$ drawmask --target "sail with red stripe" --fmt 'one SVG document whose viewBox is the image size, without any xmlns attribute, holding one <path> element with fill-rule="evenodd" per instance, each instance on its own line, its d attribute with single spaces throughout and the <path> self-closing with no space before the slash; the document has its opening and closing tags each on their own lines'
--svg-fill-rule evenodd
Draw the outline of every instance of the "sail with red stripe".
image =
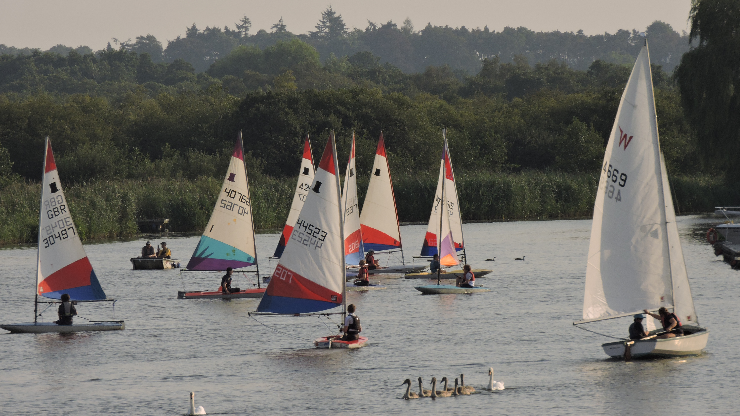
<svg viewBox="0 0 740 416">
<path fill-rule="evenodd" d="M 439 230 L 440 218 L 442 211 L 442 206 L 446 206 L 453 240 L 453 244 L 456 251 L 464 250 L 464 244 L 458 198 L 455 180 L 445 132 L 443 132 L 444 142 L 444 149 L 440 164 L 440 172 L 434 201 L 426 233 L 421 252 L 421 256 L 432 256 L 438 253 L 437 248 L 438 244 L 437 239 L 437 234 Z M 446 197 L 442 197 L 442 189 L 444 185 Z M 444 205 L 441 201 L 445 201 Z"/>
<path fill-rule="evenodd" d="M 343 304 L 345 285 L 345 264 L 342 211 L 340 196 L 337 159 L 333 133 L 331 134 L 318 167 L 312 184 L 307 194 L 289 241 L 256 311 L 262 313 L 289 314 L 302 314 L 316 312 L 334 308 Z"/>
<path fill-rule="evenodd" d="M 37 294 L 46 298 L 60 299 L 62 294 L 69 294 L 71 301 L 86 301 L 105 300 L 106 296 L 86 254 L 74 223 L 62 188 L 49 139 L 47 138 L 46 143 L 40 214 L 37 266 Z"/>
<path fill-rule="evenodd" d="M 439 235 L 443 237 L 437 240 L 439 241 L 437 248 L 439 255 L 440 253 L 439 260 L 441 266 L 449 267 L 454 266 L 459 264 L 454 244 L 454 240 L 450 224 L 450 215 L 441 215 L 439 225 Z M 441 192 L 442 200 L 448 200 L 446 181 L 439 181 L 443 184 Z M 447 173 L 447 166 L 445 166 L 440 168 L 440 176 L 444 175 L 443 170 Z M 446 142 L 444 151 L 446 152 L 447 149 Z"/>
<path fill-rule="evenodd" d="M 219 195 L 210 219 L 200 240 L 187 266 L 187 270 L 210 271 L 222 271 L 229 267 L 236 269 L 250 266 L 256 263 L 256 250 L 253 229 L 253 217 L 246 169 L 244 159 L 241 131 L 235 143 L 234 151 Z"/>
<path fill-rule="evenodd" d="M 384 144 L 384 139 L 381 132 L 367 193 L 363 205 L 360 218 L 363 243 L 366 250 L 383 251 L 397 249 L 402 247 L 397 211 L 391 177 Z"/>
<path fill-rule="evenodd" d="M 280 258 L 290 237 L 305 200 L 307 194 L 313 181 L 315 174 L 309 138 L 308 135 L 305 140 L 299 175 L 297 184 L 289 214 L 278 244 L 272 257 Z"/>
<path fill-rule="evenodd" d="M 351 151 L 347 167 L 342 195 L 342 205 L 344 212 L 345 259 L 347 264 L 358 265 L 360 260 L 364 259 L 364 251 L 360 221 L 360 213 L 357 194 L 357 184 L 355 156 L 355 136 L 353 132 Z"/>
</svg>

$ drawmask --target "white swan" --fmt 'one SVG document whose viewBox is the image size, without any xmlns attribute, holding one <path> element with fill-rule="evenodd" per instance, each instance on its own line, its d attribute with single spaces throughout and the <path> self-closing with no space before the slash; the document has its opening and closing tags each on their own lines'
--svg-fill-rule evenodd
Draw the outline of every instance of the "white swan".
<svg viewBox="0 0 740 416">
<path fill-rule="evenodd" d="M 419 397 L 430 397 L 431 395 L 431 391 L 429 390 L 423 389 L 422 384 L 422 379 L 420 376 L 418 379 L 419 384 L 419 388 L 420 392 L 419 393 Z"/>
<path fill-rule="evenodd" d="M 436 390 L 436 384 L 437 382 L 436 377 L 432 377 L 432 385 L 431 396 L 432 398 L 441 397 L 449 397 L 452 395 L 452 391 L 443 390 L 439 391 Z"/>
<path fill-rule="evenodd" d="M 492 367 L 490 367 L 489 370 L 489 377 L 490 375 L 489 385 L 487 390 L 492 391 L 500 390 L 504 390 L 504 383 L 499 381 L 500 382 L 494 381 L 494 372 Z"/>
<path fill-rule="evenodd" d="M 471 386 L 466 386 L 464 383 L 464 374 L 461 374 L 460 376 L 461 388 L 466 394 L 470 394 L 474 392 L 475 392 L 475 388 L 474 388 Z"/>
<path fill-rule="evenodd" d="M 195 408 L 194 401 L 194 392 L 190 392 L 190 407 L 188 415 L 192 416 L 195 415 L 206 415 L 206 412 L 202 406 L 197 406 L 199 407 Z"/>
<path fill-rule="evenodd" d="M 405 393 L 403 397 L 403 399 L 407 400 L 412 399 L 418 399 L 419 395 L 416 393 L 410 391 L 411 381 L 410 379 L 406 379 L 402 385 L 407 384 L 407 388 Z"/>
</svg>

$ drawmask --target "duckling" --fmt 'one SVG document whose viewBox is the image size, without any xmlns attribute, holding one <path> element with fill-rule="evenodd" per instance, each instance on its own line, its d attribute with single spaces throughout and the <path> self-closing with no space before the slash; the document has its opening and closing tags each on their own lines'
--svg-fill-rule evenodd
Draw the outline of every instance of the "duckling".
<svg viewBox="0 0 740 416">
<path fill-rule="evenodd" d="M 407 400 L 412 399 L 418 399 L 419 395 L 416 393 L 410 391 L 411 384 L 411 380 L 410 379 L 406 379 L 402 384 L 402 385 L 406 384 L 407 388 L 405 393 L 403 397 L 403 399 Z"/>
</svg>

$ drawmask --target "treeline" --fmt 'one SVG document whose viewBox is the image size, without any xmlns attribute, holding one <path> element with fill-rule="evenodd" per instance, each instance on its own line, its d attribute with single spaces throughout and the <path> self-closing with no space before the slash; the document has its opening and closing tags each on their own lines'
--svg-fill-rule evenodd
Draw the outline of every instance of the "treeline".
<svg viewBox="0 0 740 416">
<path fill-rule="evenodd" d="M 152 35 L 140 35 L 134 40 L 114 40 L 114 48 L 109 44 L 106 50 L 117 49 L 148 55 L 154 64 L 181 61 L 190 64 L 196 73 L 204 72 L 239 47 L 266 49 L 279 43 L 299 39 L 315 48 L 322 62 L 332 59 L 341 59 L 365 52 L 378 57 L 381 64 L 387 63 L 408 74 L 423 72 L 430 66 L 437 67 L 447 66 L 461 75 L 471 75 L 480 72 L 482 60 L 497 57 L 503 63 L 513 62 L 516 57 L 527 59 L 531 64 L 544 63 L 555 60 L 578 70 L 586 70 L 596 60 L 619 64 L 631 64 L 639 51 L 642 39 L 637 30 L 620 30 L 613 34 L 586 35 L 582 32 L 535 32 L 524 27 L 514 28 L 508 27 L 498 32 L 487 29 L 427 25 L 418 31 L 408 19 L 400 25 L 391 21 L 384 23 L 369 22 L 365 29 L 348 28 L 339 14 L 330 7 L 323 11 L 314 31 L 304 34 L 292 34 L 281 20 L 272 25 L 270 31 L 262 30 L 251 34 L 251 21 L 245 16 L 231 28 L 207 27 L 201 30 L 194 24 L 180 36 L 164 45 Z M 652 61 L 671 72 L 689 47 L 689 39 L 685 33 L 679 34 L 668 24 L 656 21 L 645 29 L 653 48 Z M 87 56 L 93 52 L 89 47 L 82 46 L 74 48 L 58 44 L 47 52 L 65 56 L 70 52 Z M 20 49 L 0 44 L 0 54 L 17 55 L 30 55 L 37 51 L 28 48 Z"/>
</svg>

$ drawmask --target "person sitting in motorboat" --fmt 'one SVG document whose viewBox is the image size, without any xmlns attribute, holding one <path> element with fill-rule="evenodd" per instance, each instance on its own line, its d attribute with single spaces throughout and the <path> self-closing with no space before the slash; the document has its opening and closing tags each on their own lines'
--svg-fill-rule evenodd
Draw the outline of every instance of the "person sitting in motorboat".
<svg viewBox="0 0 740 416">
<path fill-rule="evenodd" d="M 62 302 L 58 309 L 58 314 L 59 320 L 54 323 L 61 325 L 73 325 L 73 317 L 77 315 L 76 309 L 73 304 L 70 300 L 70 296 L 65 293 L 61 295 L 61 300 Z"/>
<path fill-rule="evenodd" d="M 657 315 L 649 312 L 648 310 L 644 310 L 645 313 L 661 321 L 665 333 L 657 337 L 658 339 L 677 337 L 685 335 L 679 318 L 673 313 L 668 311 L 665 307 L 660 307 Z"/>
<path fill-rule="evenodd" d="M 362 330 L 359 318 L 355 314 L 356 309 L 354 304 L 350 304 L 347 308 L 348 315 L 345 318 L 344 325 L 342 331 L 344 334 L 341 340 L 347 341 L 351 341 L 358 340 L 359 334 Z"/>
<path fill-rule="evenodd" d="M 359 265 L 360 267 L 358 272 L 357 279 L 353 282 L 355 286 L 370 286 L 368 268 L 365 260 L 360 260 Z"/>
<path fill-rule="evenodd" d="M 439 260 L 439 256 L 438 254 L 434 254 L 432 261 L 430 263 L 430 272 L 434 274 L 435 274 L 439 271 L 443 273 L 446 271 L 441 267 L 441 265 Z"/>
<path fill-rule="evenodd" d="M 643 328 L 642 322 L 645 316 L 642 314 L 635 314 L 634 317 L 634 322 L 630 325 L 629 329 L 629 333 L 630 339 L 636 340 L 637 339 L 641 339 L 646 337 L 650 334 Z"/>
<path fill-rule="evenodd" d="M 221 288 L 222 293 L 227 294 L 238 292 L 240 291 L 240 288 L 231 288 L 233 268 L 229 267 L 226 270 L 226 274 L 222 277 Z"/>
<path fill-rule="evenodd" d="M 147 241 L 145 245 L 142 249 L 141 259 L 142 258 L 152 258 L 156 257 L 156 254 L 154 248 L 150 243 L 150 241 Z"/>
<path fill-rule="evenodd" d="M 456 280 L 457 286 L 465 288 L 473 288 L 475 284 L 475 277 L 471 269 L 471 266 L 466 264 L 463 268 L 464 274 L 462 277 L 456 275 Z"/>
<path fill-rule="evenodd" d="M 162 248 L 158 250 L 157 254 L 157 258 L 161 258 L 170 259 L 171 257 L 171 250 L 167 247 L 166 242 L 162 242 L 161 245 Z"/>
<path fill-rule="evenodd" d="M 369 250 L 366 255 L 365 261 L 368 269 L 372 270 L 376 269 L 380 267 L 378 261 L 374 259 L 374 250 Z"/>
</svg>

